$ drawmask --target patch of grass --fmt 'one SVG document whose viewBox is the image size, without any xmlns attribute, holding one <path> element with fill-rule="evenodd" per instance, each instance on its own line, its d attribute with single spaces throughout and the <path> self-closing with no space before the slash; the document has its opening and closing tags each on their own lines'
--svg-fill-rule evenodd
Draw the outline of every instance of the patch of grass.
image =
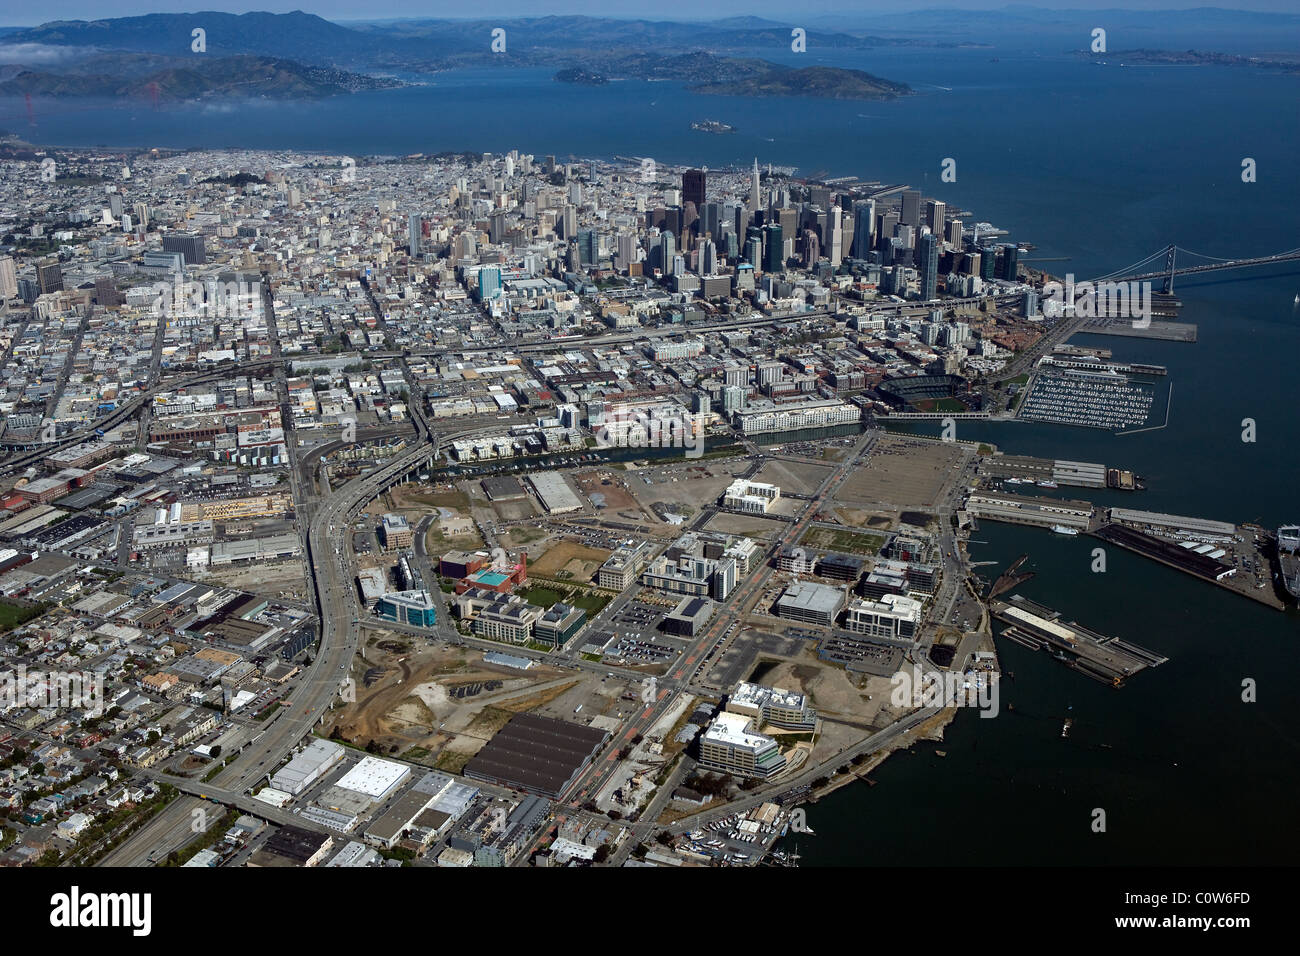
<svg viewBox="0 0 1300 956">
<path fill-rule="evenodd" d="M 574 607 L 587 611 L 589 616 L 595 616 L 610 602 L 610 596 L 595 592 L 586 592 L 574 598 L 571 602 Z"/>
<path fill-rule="evenodd" d="M 870 533 L 820 527 L 808 528 L 800 542 L 811 549 L 828 550 L 844 553 L 867 555 L 877 554 L 884 543 L 884 538 L 880 535 Z"/>
<path fill-rule="evenodd" d="M 542 586 L 532 586 L 521 592 L 527 601 L 533 605 L 545 608 L 549 608 L 564 599 L 565 595 L 559 591 Z"/>
<path fill-rule="evenodd" d="M 43 604 L 32 606 L 24 606 L 5 601 L 0 601 L 0 632 L 6 632 L 39 616 L 47 610 L 48 605 Z"/>
<path fill-rule="evenodd" d="M 435 769 L 451 774 L 461 774 L 465 766 L 473 755 L 466 753 L 444 749 L 434 764 Z"/>
</svg>

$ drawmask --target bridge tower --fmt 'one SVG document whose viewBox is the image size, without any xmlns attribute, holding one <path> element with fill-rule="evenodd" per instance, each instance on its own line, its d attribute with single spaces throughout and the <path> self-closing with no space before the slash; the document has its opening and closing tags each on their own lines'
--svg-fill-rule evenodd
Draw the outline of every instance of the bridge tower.
<svg viewBox="0 0 1300 956">
<path fill-rule="evenodd" d="M 1166 255 L 1166 274 L 1162 291 L 1166 295 L 1172 295 L 1173 291 L 1175 267 L 1176 249 L 1176 245 L 1170 244 L 1165 251 Z"/>
</svg>

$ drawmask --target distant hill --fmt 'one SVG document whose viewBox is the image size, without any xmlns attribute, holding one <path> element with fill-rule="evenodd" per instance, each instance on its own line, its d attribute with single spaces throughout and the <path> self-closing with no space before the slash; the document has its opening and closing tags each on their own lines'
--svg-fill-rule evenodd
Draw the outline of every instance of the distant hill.
<svg viewBox="0 0 1300 956">
<path fill-rule="evenodd" d="M 149 71 L 56 73 L 31 69 L 21 70 L 0 81 L 0 95 L 33 95 L 55 97 L 137 97 L 170 101 L 212 97 L 318 98 L 369 89 L 389 88 L 400 85 L 395 81 L 370 77 L 334 69 L 308 66 L 284 59 L 252 56 L 197 58 L 186 65 L 169 65 Z"/>
<path fill-rule="evenodd" d="M 0 36 L 0 93 L 63 96 L 115 95 L 154 83 L 169 97 L 233 95 L 316 96 L 395 84 L 362 76 L 366 72 L 410 76 L 472 66 L 552 66 L 564 82 L 597 83 L 606 78 L 638 77 L 679 81 L 697 90 L 745 95 L 800 95 L 874 99 L 908 92 L 907 87 L 865 73 L 824 67 L 793 71 L 754 56 L 770 50 L 773 56 L 790 52 L 792 27 L 759 17 L 737 16 L 702 24 L 573 16 L 480 20 L 421 19 L 339 25 L 303 11 L 286 14 L 201 12 L 192 14 L 157 14 L 90 21 L 56 21 Z M 807 49 L 855 49 L 933 42 L 928 40 L 879 38 L 826 30 L 806 34 Z M 506 53 L 491 52 L 492 33 L 497 27 L 506 29 Z M 193 30 L 204 29 L 206 52 L 191 52 Z M 243 68 L 234 64 L 235 57 L 250 57 Z M 51 49 L 68 54 L 49 57 Z"/>
</svg>

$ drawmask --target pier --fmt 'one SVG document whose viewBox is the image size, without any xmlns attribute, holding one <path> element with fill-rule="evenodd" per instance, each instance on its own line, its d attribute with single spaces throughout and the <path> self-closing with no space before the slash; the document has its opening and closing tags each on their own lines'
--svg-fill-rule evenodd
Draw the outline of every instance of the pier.
<svg viewBox="0 0 1300 956">
<path fill-rule="evenodd" d="M 1006 626 L 1000 635 L 1031 649 L 1048 651 L 1068 666 L 1094 679 L 1119 687 L 1128 678 L 1144 669 L 1166 663 L 1168 658 L 1119 638 L 1100 634 L 1075 622 L 1062 622 L 1058 612 L 1015 594 L 1008 601 L 994 600 L 990 606 L 993 615 Z"/>
</svg>

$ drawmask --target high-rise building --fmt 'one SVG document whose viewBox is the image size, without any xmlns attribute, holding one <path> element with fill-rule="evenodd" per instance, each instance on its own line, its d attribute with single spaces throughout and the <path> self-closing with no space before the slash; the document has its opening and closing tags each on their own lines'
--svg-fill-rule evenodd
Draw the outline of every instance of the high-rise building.
<svg viewBox="0 0 1300 956">
<path fill-rule="evenodd" d="M 874 200 L 866 199 L 855 204 L 854 215 L 854 230 L 851 251 L 851 256 L 864 260 L 874 245 L 875 207 Z"/>
<path fill-rule="evenodd" d="M 717 247 L 711 240 L 706 238 L 701 242 L 699 250 L 700 258 L 699 270 L 701 275 L 711 276 L 718 274 Z"/>
<path fill-rule="evenodd" d="M 697 210 L 703 209 L 705 203 L 706 183 L 706 174 L 704 170 L 698 169 L 688 169 L 682 175 L 682 204 L 693 203 Z"/>
<path fill-rule="evenodd" d="M 40 295 L 64 290 L 63 277 L 61 267 L 57 259 L 45 259 L 37 264 L 37 280 Z"/>
<path fill-rule="evenodd" d="M 762 207 L 761 203 L 760 184 L 760 171 L 755 157 L 753 166 L 748 209 L 751 222 L 753 218 Z"/>
<path fill-rule="evenodd" d="M 488 301 L 499 297 L 502 293 L 502 279 L 500 267 L 495 266 L 490 266 L 480 269 L 478 276 L 479 301 Z"/>
<path fill-rule="evenodd" d="M 574 238 L 577 232 L 577 211 L 575 206 L 568 204 L 563 208 L 561 225 L 562 229 L 562 238 L 569 239 Z"/>
<path fill-rule="evenodd" d="M 671 274 L 676 253 L 676 241 L 672 232 L 663 232 L 660 237 L 659 246 L 660 251 L 659 266 L 664 275 Z"/>
<path fill-rule="evenodd" d="M 770 223 L 762 227 L 763 239 L 763 259 L 762 268 L 764 272 L 775 273 L 783 271 L 785 264 L 783 234 L 782 227 L 778 224 Z"/>
<path fill-rule="evenodd" d="M 95 277 L 94 283 L 95 291 L 95 301 L 102 307 L 121 306 L 125 301 L 125 297 L 116 287 L 114 280 L 111 276 Z"/>
<path fill-rule="evenodd" d="M 0 300 L 5 300 L 15 297 L 18 292 L 16 270 L 13 257 L 5 256 L 0 258 Z"/>
<path fill-rule="evenodd" d="M 820 257 L 820 244 L 816 233 L 811 229 L 805 229 L 803 236 L 803 264 L 805 268 L 810 268 L 817 262 Z"/>
<path fill-rule="evenodd" d="M 1018 278 L 1019 247 L 1013 244 L 1007 244 L 1003 246 L 1003 258 L 1002 277 L 1010 281 L 1016 281 Z"/>
<path fill-rule="evenodd" d="M 936 234 L 928 233 L 921 236 L 918 246 L 918 267 L 920 274 L 920 283 L 921 299 L 927 301 L 937 298 L 938 253 L 941 240 Z"/>
<path fill-rule="evenodd" d="M 719 203 L 711 202 L 699 207 L 700 211 L 700 234 L 717 240 L 721 237 L 722 213 L 722 207 Z"/>
<path fill-rule="evenodd" d="M 998 258 L 996 249 L 992 247 L 985 247 L 980 250 L 979 275 L 985 281 L 994 279 L 997 273 L 997 260 Z"/>
<path fill-rule="evenodd" d="M 589 265 L 593 266 L 597 264 L 599 259 L 599 240 L 598 233 L 593 229 L 584 229 L 577 232 L 577 240 L 580 263 L 585 266 Z"/>
<path fill-rule="evenodd" d="M 413 257 L 419 255 L 421 249 L 422 227 L 421 217 L 417 214 L 408 214 L 408 252 Z"/>
<path fill-rule="evenodd" d="M 920 209 L 921 193 L 916 190 L 904 190 L 901 195 L 900 222 L 905 225 L 920 226 Z"/>
<path fill-rule="evenodd" d="M 826 214 L 826 224 L 823 234 L 823 241 L 826 255 L 832 267 L 838 267 L 844 258 L 843 241 L 843 232 L 840 207 L 836 206 L 830 206 Z"/>
<path fill-rule="evenodd" d="M 163 252 L 180 253 L 186 266 L 202 265 L 207 262 L 204 238 L 200 235 L 184 234 L 172 234 L 163 237 Z"/>
<path fill-rule="evenodd" d="M 621 269 L 626 269 L 636 261 L 637 243 L 637 236 L 632 233 L 620 233 L 617 237 L 616 255 L 618 260 L 617 267 Z"/>
<path fill-rule="evenodd" d="M 926 220 L 924 224 L 929 226 L 930 231 L 943 241 L 945 233 L 946 204 L 941 201 L 931 200 L 926 202 Z"/>
</svg>

